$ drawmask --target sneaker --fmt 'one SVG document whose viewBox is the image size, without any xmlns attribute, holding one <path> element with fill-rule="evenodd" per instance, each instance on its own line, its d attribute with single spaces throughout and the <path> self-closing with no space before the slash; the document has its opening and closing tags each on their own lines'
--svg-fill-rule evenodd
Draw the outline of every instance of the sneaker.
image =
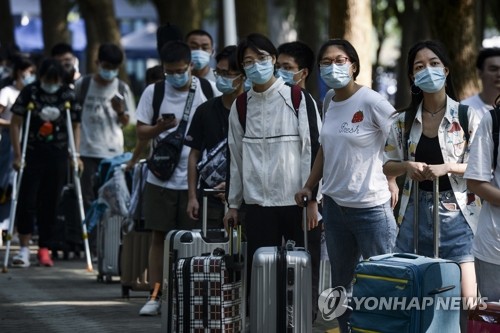
<svg viewBox="0 0 500 333">
<path fill-rule="evenodd" d="M 40 248 L 38 251 L 37 258 L 38 256 L 39 264 L 42 266 L 51 267 L 54 265 L 52 260 L 50 256 L 48 248 Z"/>
<path fill-rule="evenodd" d="M 155 316 L 160 314 L 161 312 L 161 301 L 159 298 L 155 298 L 149 297 L 147 302 L 146 303 L 141 309 L 139 313 L 139 315 L 144 316 Z"/>
<path fill-rule="evenodd" d="M 12 260 L 12 266 L 15 267 L 20 267 L 25 268 L 30 266 L 29 255 L 30 257 L 29 249 L 26 247 L 21 247 L 18 254 L 15 255 Z"/>
</svg>

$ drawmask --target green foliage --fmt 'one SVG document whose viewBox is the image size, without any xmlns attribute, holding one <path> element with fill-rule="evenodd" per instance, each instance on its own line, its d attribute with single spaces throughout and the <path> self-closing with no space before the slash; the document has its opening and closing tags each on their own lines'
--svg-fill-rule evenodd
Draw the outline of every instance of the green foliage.
<svg viewBox="0 0 500 333">
<path fill-rule="evenodd" d="M 136 144 L 136 125 L 134 124 L 128 124 L 127 126 L 123 127 L 124 143 L 124 151 L 129 152 L 133 152 L 134 148 Z"/>
</svg>

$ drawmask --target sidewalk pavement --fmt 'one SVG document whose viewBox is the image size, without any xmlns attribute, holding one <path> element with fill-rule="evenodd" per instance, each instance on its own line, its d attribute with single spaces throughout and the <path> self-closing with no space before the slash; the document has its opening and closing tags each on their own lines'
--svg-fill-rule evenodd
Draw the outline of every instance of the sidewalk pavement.
<svg viewBox="0 0 500 333">
<path fill-rule="evenodd" d="M 130 291 L 130 299 L 122 298 L 119 277 L 115 277 L 110 283 L 97 281 L 97 268 L 92 272 L 86 271 L 86 262 L 84 258 L 71 258 L 67 260 L 54 260 L 54 267 L 39 267 L 36 263 L 36 246 L 32 246 L 31 251 L 31 268 L 15 268 L 9 267 L 6 273 L 0 273 L 0 332 L 5 333 L 41 332 L 46 333 L 91 332 L 145 332 L 149 333 L 161 331 L 160 316 L 150 317 L 142 317 L 138 315 L 138 311 L 146 301 L 148 292 Z M 323 322 L 320 317 L 314 324 L 313 333 L 326 332 L 331 333 L 338 332 L 335 322 Z M 0 249 L 1 264 L 3 265 L 5 250 L 5 244 Z M 17 247 L 12 245 L 10 257 L 17 252 Z"/>
</svg>

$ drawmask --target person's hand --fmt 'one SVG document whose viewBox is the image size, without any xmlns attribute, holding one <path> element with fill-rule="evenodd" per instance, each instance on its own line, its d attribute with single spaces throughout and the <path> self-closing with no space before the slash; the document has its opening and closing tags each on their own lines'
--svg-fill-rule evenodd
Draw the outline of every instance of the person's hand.
<svg viewBox="0 0 500 333">
<path fill-rule="evenodd" d="M 78 157 L 77 160 L 78 172 L 79 176 L 81 176 L 84 170 L 84 164 L 80 157 Z"/>
<path fill-rule="evenodd" d="M 222 182 L 214 187 L 214 190 L 220 190 L 225 191 L 226 187 L 226 183 L 224 182 Z M 225 203 L 225 193 L 217 193 L 219 194 L 215 194 L 215 197 L 221 200 L 221 202 Z"/>
<path fill-rule="evenodd" d="M 112 107 L 118 115 L 120 115 L 124 113 L 125 109 L 125 105 L 124 101 L 116 96 L 114 96 L 111 100 L 111 105 Z"/>
<path fill-rule="evenodd" d="M 442 176 L 446 175 L 448 172 L 448 168 L 446 164 L 440 164 L 438 165 L 426 165 L 423 169 L 423 175 L 426 179 L 427 180 L 434 180 L 439 177 Z"/>
<path fill-rule="evenodd" d="M 306 209 L 307 221 L 307 230 L 311 230 L 317 227 L 318 225 L 318 205 L 317 201 L 309 201 Z"/>
<path fill-rule="evenodd" d="M 420 182 L 426 180 L 427 178 L 423 175 L 424 168 L 427 164 L 420 162 L 409 162 L 408 160 L 407 165 L 407 173 L 410 179 Z"/>
<path fill-rule="evenodd" d="M 190 219 L 197 220 L 199 219 L 199 203 L 197 199 L 195 198 L 193 198 L 188 200 L 187 211 L 187 213 Z"/>
<path fill-rule="evenodd" d="M 233 226 L 237 226 L 239 224 L 238 217 L 238 210 L 234 208 L 229 208 L 223 219 L 224 227 L 227 230 L 229 230 L 230 223 L 229 222 L 231 219 L 233 222 Z"/>
<path fill-rule="evenodd" d="M 308 200 L 310 200 L 312 196 L 312 192 L 309 188 L 305 187 L 299 191 L 295 194 L 295 200 L 298 206 L 303 207 L 304 207 L 304 197 L 307 197 Z"/>
<path fill-rule="evenodd" d="M 12 166 L 15 171 L 20 171 L 21 167 L 21 158 L 20 156 L 18 157 L 14 157 L 13 159 Z"/>
<path fill-rule="evenodd" d="M 159 117 L 156 124 L 156 127 L 162 132 L 175 127 L 176 125 L 177 127 L 178 122 L 177 118 L 167 118 Z"/>
<path fill-rule="evenodd" d="M 391 194 L 391 208 L 393 208 L 394 209 L 399 199 L 399 188 L 395 179 L 394 177 L 394 179 L 389 181 L 388 183 L 389 187 L 389 190 Z"/>
<path fill-rule="evenodd" d="M 132 159 L 128 161 L 125 166 L 125 171 L 128 171 L 133 170 L 134 166 L 135 168 L 136 161 Z"/>
</svg>

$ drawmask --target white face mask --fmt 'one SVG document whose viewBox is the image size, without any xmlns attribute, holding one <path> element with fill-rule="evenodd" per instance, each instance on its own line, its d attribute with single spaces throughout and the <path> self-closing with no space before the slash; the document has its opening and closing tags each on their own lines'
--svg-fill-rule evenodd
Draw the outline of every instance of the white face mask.
<svg viewBox="0 0 500 333">
<path fill-rule="evenodd" d="M 205 51 L 201 50 L 192 50 L 191 53 L 193 67 L 195 70 L 199 70 L 206 67 L 209 64 L 210 60 L 211 54 Z"/>
<path fill-rule="evenodd" d="M 350 82 L 352 78 L 350 74 L 350 68 L 352 64 L 346 63 L 342 65 L 333 64 L 329 66 L 320 66 L 320 75 L 324 82 L 331 88 L 335 89 L 339 89 L 345 87 Z"/>
</svg>

